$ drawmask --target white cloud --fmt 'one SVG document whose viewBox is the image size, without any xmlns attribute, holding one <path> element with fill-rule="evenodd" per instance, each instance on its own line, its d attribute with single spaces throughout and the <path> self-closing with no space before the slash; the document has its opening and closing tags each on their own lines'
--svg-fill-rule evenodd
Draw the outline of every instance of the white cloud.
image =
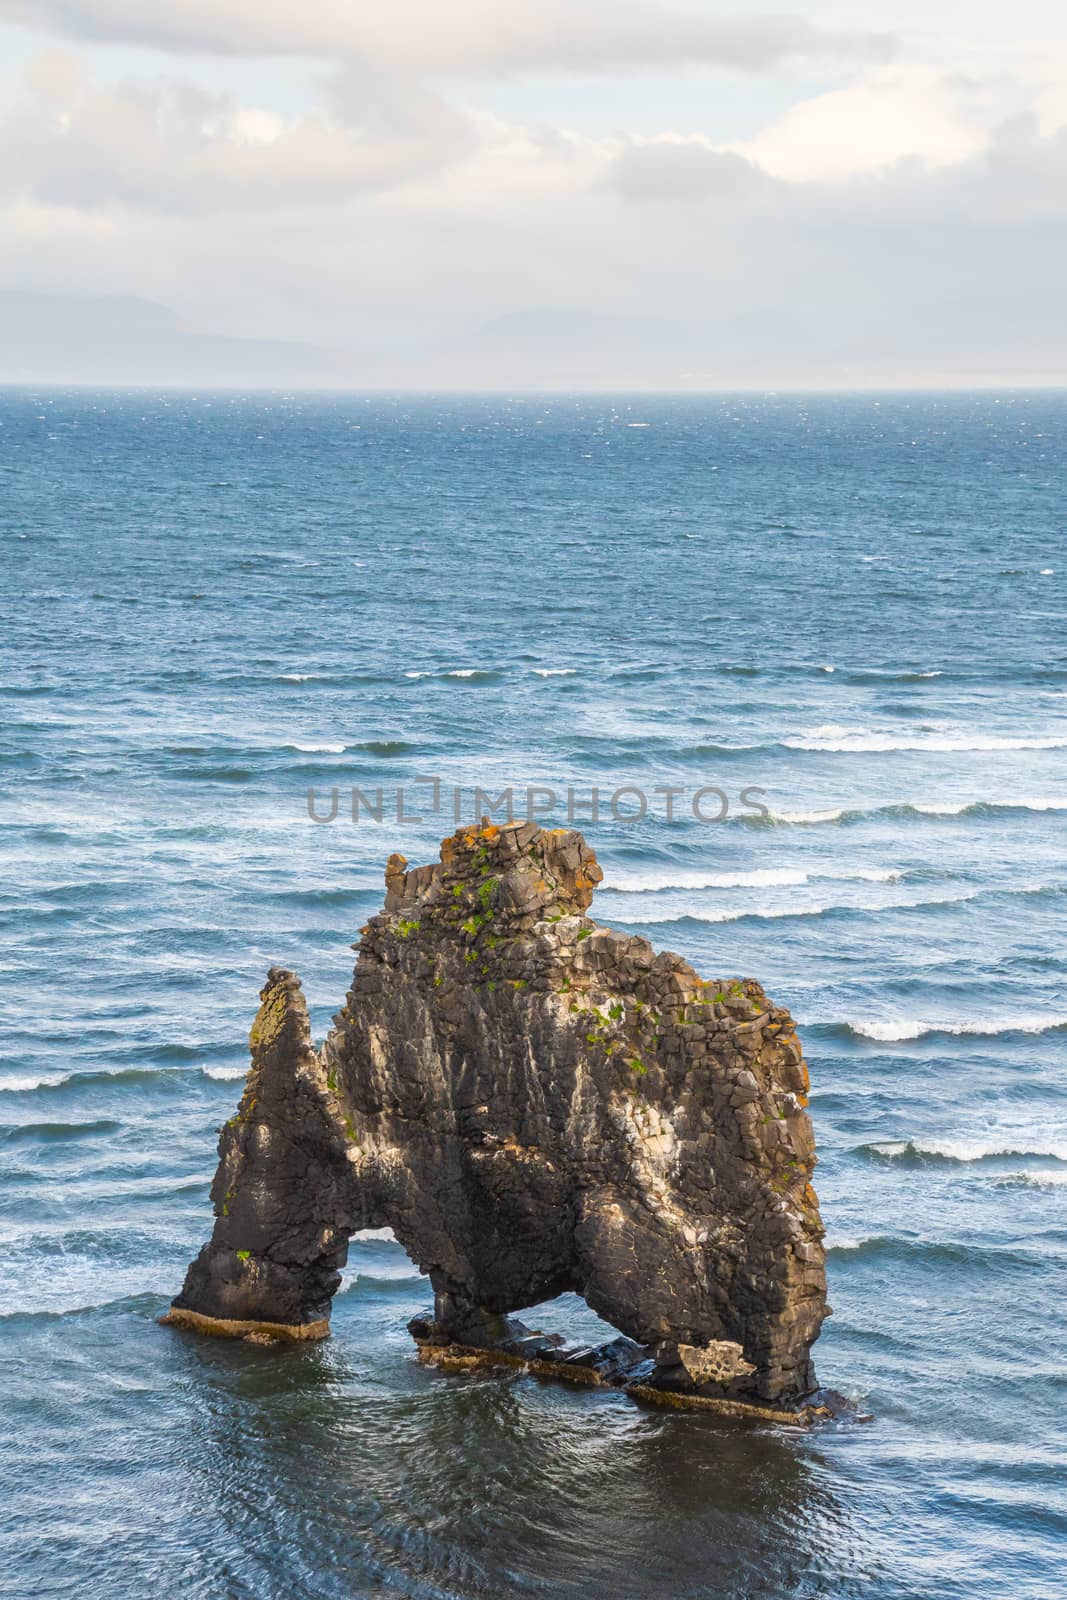
<svg viewBox="0 0 1067 1600">
<path fill-rule="evenodd" d="M 785 180 L 842 179 L 911 159 L 935 165 L 955 164 L 979 153 L 987 142 L 991 127 L 1026 104 L 1028 92 L 1010 79 L 983 79 L 911 63 L 865 74 L 847 86 L 801 101 L 751 139 L 733 146 L 770 173 Z"/>
<path fill-rule="evenodd" d="M 27 69 L 23 99 L 0 121 L 0 189 L 49 204 L 88 211 L 118 205 L 141 211 L 203 213 L 314 206 L 364 191 L 387 189 L 442 170 L 451 161 L 462 159 L 475 143 L 471 122 L 422 87 L 363 73 L 335 75 L 321 84 L 324 104 L 288 122 L 270 111 L 172 79 L 100 85 L 66 52 L 48 52 Z"/>
<path fill-rule="evenodd" d="M 123 42 L 182 52 L 206 51 L 245 56 L 282 55 L 330 59 L 359 58 L 408 71 L 467 74 L 536 72 L 550 69 L 599 73 L 707 63 L 759 73 L 791 58 L 818 56 L 848 59 L 882 59 L 893 48 L 889 36 L 875 31 L 821 28 L 796 15 L 773 13 L 725 17 L 651 0 L 301 0 L 176 0 L 151 6 L 143 0 L 0 0 L 0 20 L 91 42 Z"/>
</svg>

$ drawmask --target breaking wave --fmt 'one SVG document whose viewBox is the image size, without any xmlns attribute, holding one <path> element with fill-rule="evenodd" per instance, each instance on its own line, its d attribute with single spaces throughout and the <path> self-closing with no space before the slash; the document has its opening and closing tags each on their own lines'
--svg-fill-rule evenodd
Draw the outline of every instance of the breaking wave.
<svg viewBox="0 0 1067 1600">
<path fill-rule="evenodd" d="M 843 868 L 840 872 L 779 868 L 738 871 L 717 874 L 697 869 L 667 868 L 660 872 L 637 872 L 615 871 L 603 884 L 600 891 L 622 894 L 654 893 L 672 890 L 688 890 L 801 886 L 816 881 L 886 883 L 899 882 L 905 874 L 893 869 Z"/>
<path fill-rule="evenodd" d="M 792 825 L 812 825 L 839 822 L 845 818 L 846 814 L 844 808 L 831 808 L 822 810 L 788 811 L 771 814 L 769 820 L 773 823 Z M 764 819 L 753 818 L 753 822 Z"/>
<path fill-rule="evenodd" d="M 4 1129 L 0 1136 L 5 1142 L 28 1141 L 38 1141 L 46 1143 L 75 1140 L 100 1134 L 114 1132 L 122 1128 L 123 1124 L 113 1119 L 97 1119 L 89 1121 L 68 1123 L 56 1122 L 25 1123 Z"/>
<path fill-rule="evenodd" d="M 602 892 L 610 890 L 619 893 L 633 893 L 654 892 L 671 889 L 697 889 L 789 886 L 800 885 L 809 881 L 808 874 L 802 870 L 784 869 L 767 869 L 716 874 L 705 871 L 668 868 L 661 872 L 616 872 L 602 885 Z"/>
<path fill-rule="evenodd" d="M 875 1160 L 919 1165 L 939 1162 L 963 1165 L 1001 1159 L 1052 1159 L 1067 1164 L 1067 1140 L 1050 1140 L 1025 1134 L 1002 1133 L 982 1139 L 918 1139 L 873 1142 L 858 1147 L 857 1153 Z M 1061 1180 L 1067 1177 L 1066 1172 L 1060 1175 Z"/>
<path fill-rule="evenodd" d="M 907 1042 L 938 1035 L 993 1037 L 1015 1033 L 1038 1034 L 1067 1029 L 1067 1014 L 1051 1015 L 1044 1013 L 1020 1013 L 988 1019 L 968 1018 L 961 1021 L 904 1018 L 850 1022 L 845 1024 L 846 1029 L 855 1036 L 881 1042 Z"/>
<path fill-rule="evenodd" d="M 774 812 L 769 815 L 746 815 L 733 819 L 749 826 L 785 825 L 856 824 L 877 818 L 940 817 L 991 817 L 1012 813 L 1041 813 L 1067 810 L 1067 798 L 1026 797 L 1017 799 L 998 801 L 974 800 L 910 800 L 867 808 L 847 808 L 843 807 Z"/>
<path fill-rule="evenodd" d="M 43 1089 L 58 1088 L 71 1081 L 73 1074 L 16 1074 L 5 1076 L 0 1082 L 0 1092 L 13 1093 L 25 1093 Z"/>
<path fill-rule="evenodd" d="M 71 1071 L 60 1073 L 15 1073 L 0 1078 L 0 1093 L 24 1094 L 99 1086 L 109 1087 L 148 1085 L 176 1092 L 192 1078 L 204 1078 L 216 1081 L 235 1081 L 246 1077 L 247 1066 L 201 1064 L 192 1068 L 129 1068 L 112 1071 L 103 1070 Z"/>
</svg>

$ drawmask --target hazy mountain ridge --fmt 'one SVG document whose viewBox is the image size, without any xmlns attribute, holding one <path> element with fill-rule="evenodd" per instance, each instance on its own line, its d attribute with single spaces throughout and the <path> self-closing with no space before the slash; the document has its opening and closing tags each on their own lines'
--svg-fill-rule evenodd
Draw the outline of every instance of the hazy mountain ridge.
<svg viewBox="0 0 1067 1600">
<path fill-rule="evenodd" d="M 283 340 L 265 340 L 196 332 L 185 327 L 176 313 L 159 303 L 131 296 L 65 296 L 11 290 L 0 292 L 0 383 L 115 383 L 212 384 L 342 382 L 349 369 L 333 355 L 317 347 Z"/>
<path fill-rule="evenodd" d="M 505 386 L 509 387 L 631 385 L 678 382 L 686 365 L 687 334 L 679 324 L 655 317 L 613 315 L 580 308 L 535 308 L 498 315 L 478 327 L 412 348 L 326 350 L 312 344 L 204 333 L 186 327 L 176 313 L 162 304 L 132 296 L 67 296 L 0 290 L 0 383 L 28 383 L 316 386 L 373 385 Z"/>
</svg>

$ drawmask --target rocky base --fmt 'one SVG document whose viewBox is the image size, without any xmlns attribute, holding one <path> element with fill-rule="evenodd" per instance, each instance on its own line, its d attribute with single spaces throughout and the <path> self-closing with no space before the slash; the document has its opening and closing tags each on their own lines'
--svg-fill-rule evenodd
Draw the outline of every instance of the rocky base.
<svg viewBox="0 0 1067 1600">
<path fill-rule="evenodd" d="M 731 1377 L 724 1376 L 710 1393 L 710 1380 L 695 1382 L 671 1356 L 621 1336 L 598 1345 L 570 1344 L 560 1335 L 534 1331 L 512 1318 L 498 1343 L 491 1346 L 454 1343 L 430 1311 L 408 1323 L 422 1361 L 445 1372 L 461 1373 L 490 1368 L 519 1370 L 549 1381 L 619 1389 L 636 1401 L 662 1407 L 708 1411 L 737 1420 L 768 1421 L 795 1428 L 808 1428 L 843 1414 L 845 1403 L 830 1392 L 817 1391 L 803 1404 L 787 1407 L 763 1405 L 730 1396 Z M 735 1345 L 724 1358 L 727 1367 L 733 1363 Z"/>
<path fill-rule="evenodd" d="M 230 1319 L 208 1316 L 183 1308 L 173 1306 L 159 1319 L 160 1325 L 177 1327 L 199 1334 L 266 1344 L 315 1342 L 329 1337 L 330 1328 L 328 1319 L 303 1324 L 290 1324 L 250 1319 Z"/>
</svg>

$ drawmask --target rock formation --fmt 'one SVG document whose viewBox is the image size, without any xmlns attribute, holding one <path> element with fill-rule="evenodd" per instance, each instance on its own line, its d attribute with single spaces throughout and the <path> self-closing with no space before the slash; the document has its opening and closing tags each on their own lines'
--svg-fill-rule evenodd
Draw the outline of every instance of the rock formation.
<svg viewBox="0 0 1067 1600">
<path fill-rule="evenodd" d="M 272 968 L 250 1036 L 252 1063 L 237 1113 L 222 1130 L 214 1185 L 215 1227 L 165 1320 L 204 1331 L 265 1337 L 321 1338 L 350 1237 L 357 1229 L 388 1226 L 433 1284 L 436 1307 L 411 1327 L 427 1355 L 458 1360 L 483 1351 L 669 1396 L 795 1405 L 815 1387 L 810 1351 L 827 1311 L 821 1223 L 811 1177 L 816 1155 L 805 1096 L 809 1078 L 791 1018 L 752 981 L 708 982 L 678 955 L 655 951 L 645 939 L 599 927 L 586 914 L 602 873 L 580 833 L 516 824 L 464 829 L 443 842 L 439 862 L 410 871 L 401 855 L 388 860 L 384 909 L 364 928 L 351 990 L 321 1050 L 314 1049 L 299 979 Z M 626 1337 L 598 1350 L 569 1350 L 507 1317 L 572 1289 Z"/>
</svg>

